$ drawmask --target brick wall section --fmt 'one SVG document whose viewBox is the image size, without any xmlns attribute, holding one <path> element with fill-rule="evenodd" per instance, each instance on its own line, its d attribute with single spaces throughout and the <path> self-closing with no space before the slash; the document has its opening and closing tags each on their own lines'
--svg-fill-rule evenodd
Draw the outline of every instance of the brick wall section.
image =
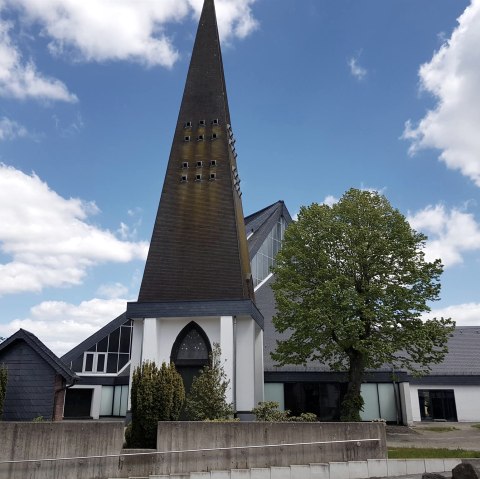
<svg viewBox="0 0 480 479">
<path fill-rule="evenodd" d="M 61 375 L 57 374 L 55 378 L 54 397 L 54 402 L 53 421 L 61 421 L 63 418 L 64 405 L 65 395 L 65 380 Z"/>
</svg>

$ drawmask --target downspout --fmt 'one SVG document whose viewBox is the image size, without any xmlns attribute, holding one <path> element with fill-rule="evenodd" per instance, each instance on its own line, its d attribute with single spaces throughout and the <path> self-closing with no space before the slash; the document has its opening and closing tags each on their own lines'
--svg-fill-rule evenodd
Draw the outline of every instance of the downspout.
<svg viewBox="0 0 480 479">
<path fill-rule="evenodd" d="M 394 393 L 395 402 L 396 414 L 396 420 L 397 426 L 400 422 L 401 416 L 401 411 L 399 411 L 399 400 L 398 396 L 399 392 L 399 388 L 395 386 L 397 385 L 397 384 L 394 366 L 392 364 L 392 381 Z"/>
<path fill-rule="evenodd" d="M 233 362 L 232 385 L 233 405 L 235 413 L 236 411 L 236 402 L 237 404 L 236 397 L 236 374 L 237 360 L 236 356 L 237 344 L 237 317 L 233 315 Z"/>
<path fill-rule="evenodd" d="M 52 421 L 54 421 L 55 415 L 55 410 L 57 401 L 57 397 L 60 392 L 65 391 L 70 388 L 74 386 L 78 380 L 78 376 L 74 376 L 72 379 L 72 383 L 68 385 L 62 387 L 54 391 L 54 401 L 53 408 Z"/>
</svg>

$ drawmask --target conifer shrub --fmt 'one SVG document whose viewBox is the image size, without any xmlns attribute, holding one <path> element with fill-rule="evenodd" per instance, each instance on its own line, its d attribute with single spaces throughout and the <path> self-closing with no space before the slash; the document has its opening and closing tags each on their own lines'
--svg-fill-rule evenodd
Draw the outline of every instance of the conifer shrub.
<svg viewBox="0 0 480 479">
<path fill-rule="evenodd" d="M 234 413 L 233 404 L 227 402 L 226 398 L 226 394 L 230 381 L 228 380 L 221 361 L 221 349 L 218 343 L 214 343 L 212 351 L 210 355 L 210 363 L 202 368 L 199 375 L 194 378 L 192 384 L 189 394 L 187 395 L 185 409 L 186 415 L 189 420 L 198 421 L 227 420 L 232 418 Z"/>
<path fill-rule="evenodd" d="M 185 398 L 184 388 L 182 379 L 173 364 L 162 363 L 161 369 L 157 367 L 155 363 L 146 361 L 135 370 L 132 377 L 131 394 L 131 403 L 132 421 L 131 426 L 127 427 L 125 437 L 128 448 L 156 448 L 157 426 L 159 421 L 167 421 L 178 420 Z"/>
<path fill-rule="evenodd" d="M 1 364 L 0 367 L 0 421 L 2 418 L 3 414 L 4 404 L 6 393 L 7 384 L 8 378 L 8 371 L 7 367 L 3 364 Z"/>
</svg>

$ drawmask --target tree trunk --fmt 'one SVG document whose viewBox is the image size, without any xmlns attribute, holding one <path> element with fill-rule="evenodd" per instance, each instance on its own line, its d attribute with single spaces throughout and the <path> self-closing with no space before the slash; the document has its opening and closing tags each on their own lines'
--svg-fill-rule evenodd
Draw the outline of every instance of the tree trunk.
<svg viewBox="0 0 480 479">
<path fill-rule="evenodd" d="M 341 412 L 340 417 L 341 421 L 350 422 L 356 422 L 361 421 L 360 413 L 363 408 L 364 401 L 361 395 L 361 386 L 365 368 L 364 355 L 358 351 L 353 350 L 348 353 L 349 359 L 348 383 L 347 390 L 341 405 Z"/>
</svg>

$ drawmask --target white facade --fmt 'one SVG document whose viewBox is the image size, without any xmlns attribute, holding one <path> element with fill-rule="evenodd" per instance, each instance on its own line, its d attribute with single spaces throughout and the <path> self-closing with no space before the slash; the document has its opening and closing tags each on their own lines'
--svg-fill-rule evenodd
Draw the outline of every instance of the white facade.
<svg viewBox="0 0 480 479">
<path fill-rule="evenodd" d="M 453 390 L 455 399 L 457 418 L 459 422 L 476 422 L 480 420 L 480 386 L 448 385 L 434 385 L 426 384 L 422 385 L 416 384 L 414 385 L 410 384 L 410 391 L 411 405 L 413 421 L 421 421 L 420 407 L 419 400 L 418 390 Z"/>
<path fill-rule="evenodd" d="M 159 365 L 170 362 L 174 343 L 187 325 L 193 321 L 201 328 L 207 337 L 211 348 L 215 342 L 220 345 L 222 356 L 222 365 L 230 384 L 227 393 L 227 402 L 233 402 L 236 411 L 243 413 L 249 413 L 258 402 L 263 401 L 263 331 L 250 316 L 220 316 L 216 317 L 179 317 L 135 319 L 133 329 L 131 365 L 130 370 L 130 384 L 133 372 L 143 361 L 152 361 Z"/>
</svg>

